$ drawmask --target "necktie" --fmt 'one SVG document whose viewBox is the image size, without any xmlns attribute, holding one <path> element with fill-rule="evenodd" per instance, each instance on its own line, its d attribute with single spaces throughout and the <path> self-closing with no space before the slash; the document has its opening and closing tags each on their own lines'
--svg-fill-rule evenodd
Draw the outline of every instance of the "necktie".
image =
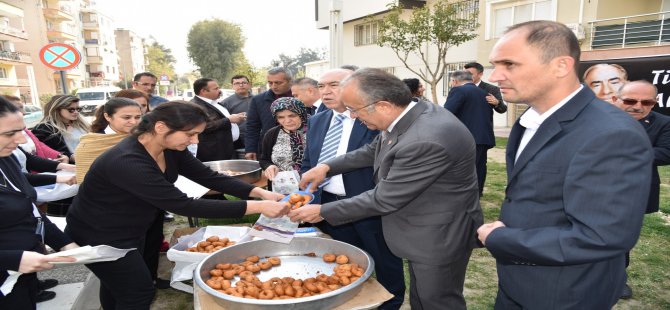
<svg viewBox="0 0 670 310">
<path fill-rule="evenodd" d="M 310 115 L 314 115 L 316 113 L 317 109 L 317 107 L 313 106 L 309 108 L 310 114 Z"/>
<path fill-rule="evenodd" d="M 346 115 L 338 114 L 328 130 L 322 146 L 322 149 L 319 158 L 318 163 L 321 163 L 331 158 L 335 157 L 341 138 L 343 126 L 343 120 Z M 330 178 L 326 178 L 319 187 L 324 187 L 330 183 Z"/>
</svg>

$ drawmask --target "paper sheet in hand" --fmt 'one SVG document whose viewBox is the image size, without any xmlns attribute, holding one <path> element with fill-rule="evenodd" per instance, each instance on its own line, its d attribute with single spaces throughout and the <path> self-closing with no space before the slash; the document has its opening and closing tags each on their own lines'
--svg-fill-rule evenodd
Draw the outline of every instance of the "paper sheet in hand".
<svg viewBox="0 0 670 310">
<path fill-rule="evenodd" d="M 209 189 L 181 175 L 178 175 L 178 179 L 175 181 L 174 185 L 180 190 L 185 193 L 188 197 L 192 198 L 196 198 L 196 199 L 201 197 L 209 191 Z"/>
<path fill-rule="evenodd" d="M 277 218 L 271 218 L 261 215 L 255 224 L 253 225 L 249 235 L 256 237 L 262 238 L 281 243 L 290 243 L 297 229 L 299 224 L 295 222 L 292 222 L 288 216 L 284 216 Z M 283 171 L 278 173 L 273 180 L 273 191 L 276 192 L 287 195 L 299 190 L 298 183 L 299 185 L 300 178 L 297 172 L 292 170 L 293 171 Z M 283 201 L 288 199 L 288 195 Z"/>
<path fill-rule="evenodd" d="M 44 185 L 46 186 L 35 187 L 37 194 L 37 202 L 47 202 L 60 200 L 69 198 L 74 196 L 77 194 L 79 185 L 77 184 L 69 185 L 61 183 L 54 183 L 56 184 Z M 42 174 L 59 175 L 65 175 L 67 176 L 74 175 L 74 172 L 64 171 L 59 171 L 56 173 L 44 173 Z"/>
<path fill-rule="evenodd" d="M 120 249 L 105 245 L 92 246 L 85 246 L 65 251 L 58 252 L 46 255 L 50 257 L 57 257 L 68 256 L 76 258 L 77 262 L 52 262 L 57 267 L 85 264 L 108 261 L 113 261 L 125 256 L 130 251 L 136 248 L 126 249 Z"/>
</svg>

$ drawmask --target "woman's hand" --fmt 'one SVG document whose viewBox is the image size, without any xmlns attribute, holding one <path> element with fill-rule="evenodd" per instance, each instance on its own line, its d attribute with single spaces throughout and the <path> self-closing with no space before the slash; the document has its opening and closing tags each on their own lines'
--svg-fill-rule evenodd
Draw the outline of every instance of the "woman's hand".
<svg viewBox="0 0 670 310">
<path fill-rule="evenodd" d="M 65 163 L 61 163 L 57 165 L 57 170 L 69 171 L 70 172 L 75 172 L 75 170 L 76 166 L 71 164 Z"/>
<path fill-rule="evenodd" d="M 272 181 L 279 171 L 279 168 L 275 165 L 271 165 L 269 166 L 268 166 L 264 172 L 264 173 L 268 180 Z"/>
<path fill-rule="evenodd" d="M 66 163 L 66 165 L 69 161 L 69 157 L 65 155 L 61 154 L 56 158 L 53 159 L 56 161 L 58 161 L 62 163 Z"/>
<path fill-rule="evenodd" d="M 50 257 L 36 252 L 28 251 L 24 251 L 21 259 L 18 271 L 22 273 L 30 273 L 50 269 L 54 267 L 53 262 L 74 262 L 77 260 L 73 257 Z"/>
<path fill-rule="evenodd" d="M 74 175 L 57 175 L 56 182 L 57 183 L 61 183 L 69 185 L 72 185 L 77 184 L 76 176 Z"/>
<path fill-rule="evenodd" d="M 265 190 L 259 187 L 255 187 L 248 196 L 259 198 L 265 200 L 279 201 L 285 197 L 285 195 Z"/>
<path fill-rule="evenodd" d="M 268 217 L 272 218 L 279 217 L 285 215 L 289 212 L 290 208 L 288 203 L 284 202 L 271 201 L 267 200 L 261 201 L 247 201 L 247 210 L 246 214 L 253 214 L 260 213 Z"/>
</svg>

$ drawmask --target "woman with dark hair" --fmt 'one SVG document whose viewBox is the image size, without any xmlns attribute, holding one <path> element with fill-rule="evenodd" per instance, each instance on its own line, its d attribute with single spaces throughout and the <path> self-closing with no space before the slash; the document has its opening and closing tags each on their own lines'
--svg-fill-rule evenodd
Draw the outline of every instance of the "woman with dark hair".
<svg viewBox="0 0 670 310">
<path fill-rule="evenodd" d="M 304 156 L 306 127 L 308 115 L 304 104 L 298 99 L 291 97 L 285 97 L 275 100 L 270 107 L 273 116 L 279 125 L 268 130 L 263 139 L 261 156 L 259 158 L 259 162 L 266 176 L 269 180 L 273 180 L 278 172 L 294 170 L 299 171 Z"/>
<path fill-rule="evenodd" d="M 110 100 L 96 110 L 95 118 L 91 125 L 90 131 L 93 133 L 122 133 L 129 134 L 130 132 L 140 120 L 142 114 L 140 105 L 134 100 L 126 98 L 115 98 L 110 99 Z"/>
<path fill-rule="evenodd" d="M 278 201 L 284 196 L 251 185 L 239 180 L 213 171 L 199 161 L 186 149 L 188 145 L 198 143 L 198 136 L 206 126 L 207 116 L 203 110 L 194 104 L 182 101 L 174 101 L 161 104 L 150 113 L 146 114 L 131 135 L 96 159 L 87 174 L 67 215 L 67 234 L 80 244 L 93 245 L 104 244 L 120 248 L 137 248 L 117 261 L 88 264 L 87 267 L 101 280 L 100 299 L 104 309 L 149 309 L 155 292 L 150 273 L 142 257 L 146 233 L 159 211 L 164 210 L 187 216 L 214 218 L 228 218 L 241 217 L 246 214 L 261 213 L 270 217 L 282 216 L 288 212 L 288 206 Z M 238 201 L 191 199 L 174 186 L 178 173 L 206 187 L 245 199 L 252 197 L 267 199 L 262 201 Z"/>
<path fill-rule="evenodd" d="M 141 108 L 142 114 L 145 114 L 149 112 L 150 108 L 148 103 L 150 98 L 147 94 L 141 91 L 134 89 L 125 89 L 115 93 L 114 97 L 126 98 L 134 100 L 139 104 Z"/>
<path fill-rule="evenodd" d="M 36 192 L 21 172 L 17 162 L 12 153 L 20 144 L 25 143 L 26 139 L 22 132 L 25 127 L 22 113 L 15 106 L 4 99 L 0 97 L 0 283 L 3 287 L 0 291 L 0 309 L 35 309 L 38 290 L 38 280 L 34 272 L 54 268 L 53 262 L 72 262 L 75 258 L 65 257 L 46 257 L 44 243 L 57 250 L 66 250 L 79 247 L 44 216 L 39 212 L 34 203 L 36 198 Z M 11 277 L 16 276 L 16 272 L 22 273 L 18 278 L 13 286 L 6 282 Z"/>
<path fill-rule="evenodd" d="M 415 78 L 406 78 L 408 79 L 403 79 L 403 82 L 407 85 L 411 92 L 413 97 L 417 98 L 424 101 L 431 102 L 425 96 L 424 98 L 425 89 L 424 85 L 421 83 L 419 79 Z"/>
<path fill-rule="evenodd" d="M 56 95 L 45 105 L 43 118 L 32 130 L 33 134 L 41 141 L 50 147 L 69 157 L 69 162 L 74 164 L 75 160 L 73 154 L 79 142 L 80 137 L 89 131 L 89 127 L 87 123 L 80 114 L 79 98 L 68 95 Z"/>
</svg>

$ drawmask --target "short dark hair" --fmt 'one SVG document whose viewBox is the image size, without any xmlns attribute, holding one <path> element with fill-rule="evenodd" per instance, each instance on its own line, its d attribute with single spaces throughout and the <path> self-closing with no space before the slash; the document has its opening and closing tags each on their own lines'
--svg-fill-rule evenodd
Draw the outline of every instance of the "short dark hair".
<svg viewBox="0 0 670 310">
<path fill-rule="evenodd" d="M 412 101 L 412 93 L 405 83 L 395 76 L 380 69 L 374 68 L 363 68 L 356 71 L 341 83 L 343 88 L 350 83 L 354 83 L 358 86 L 357 93 L 364 100 L 367 105 L 378 101 L 387 101 L 398 107 L 405 107 Z"/>
<path fill-rule="evenodd" d="M 150 99 L 148 94 L 145 93 L 141 91 L 134 89 L 125 89 L 118 92 L 114 95 L 114 97 L 127 98 L 131 99 L 140 98 L 144 98 L 148 101 L 146 102 L 148 103 Z"/>
<path fill-rule="evenodd" d="M 475 62 L 471 62 L 464 65 L 464 67 L 465 69 L 474 68 L 479 72 L 477 73 L 483 73 L 484 69 L 484 67 L 479 63 Z"/>
<path fill-rule="evenodd" d="M 194 93 L 197 95 L 200 95 L 200 91 L 203 89 L 206 89 L 207 85 L 210 81 L 214 81 L 213 79 L 207 78 L 199 78 L 201 79 L 197 79 L 193 84 Z"/>
<path fill-rule="evenodd" d="M 146 76 L 150 77 L 156 80 L 157 80 L 157 76 L 149 72 L 141 72 L 136 74 L 133 79 L 134 82 L 138 82 L 141 78 L 141 77 Z"/>
<path fill-rule="evenodd" d="M 409 78 L 401 80 L 408 86 L 408 87 L 413 95 L 415 95 L 418 91 L 420 83 L 419 79 L 415 78 Z"/>
<path fill-rule="evenodd" d="M 0 97 L 0 117 L 3 117 L 11 113 L 17 113 L 21 111 L 13 104 L 6 99 L 2 97 Z"/>
<path fill-rule="evenodd" d="M 133 130 L 132 135 L 137 136 L 146 133 L 155 133 L 154 129 L 157 122 L 163 122 L 171 130 L 166 134 L 169 135 L 177 131 L 188 131 L 201 124 L 206 123 L 207 119 L 207 114 L 200 106 L 186 101 L 177 100 L 160 104 L 150 113 L 144 115 L 140 123 Z"/>
<path fill-rule="evenodd" d="M 339 68 L 353 71 L 357 71 L 359 68 L 359 67 L 355 65 L 350 65 L 351 64 L 347 65 L 343 65 Z"/>
<path fill-rule="evenodd" d="M 95 115 L 95 118 L 91 124 L 91 132 L 96 133 L 104 130 L 109 124 L 107 120 L 104 116 L 105 113 L 110 116 L 114 115 L 119 109 L 128 106 L 135 106 L 141 110 L 140 105 L 135 101 L 131 99 L 123 97 L 114 97 L 109 100 L 103 105 L 97 108 Z"/>
<path fill-rule="evenodd" d="M 249 78 L 247 76 L 243 75 L 234 75 L 231 79 L 231 85 L 235 79 L 239 79 L 243 78 L 247 80 L 247 82 L 249 82 Z"/>
<path fill-rule="evenodd" d="M 316 88 L 317 88 L 318 82 L 315 80 L 311 78 L 307 77 L 301 77 L 303 78 L 299 78 L 294 81 L 293 86 L 298 85 L 302 87 L 309 86 Z"/>
<path fill-rule="evenodd" d="M 506 34 L 516 30 L 526 30 L 528 33 L 525 41 L 531 46 L 535 47 L 542 52 L 541 59 L 546 63 L 559 56 L 568 56 L 574 59 L 574 71 L 576 76 L 579 69 L 580 57 L 580 49 L 579 42 L 572 30 L 563 24 L 553 21 L 540 20 L 536 21 L 530 21 L 510 26 L 505 32 Z"/>
</svg>

